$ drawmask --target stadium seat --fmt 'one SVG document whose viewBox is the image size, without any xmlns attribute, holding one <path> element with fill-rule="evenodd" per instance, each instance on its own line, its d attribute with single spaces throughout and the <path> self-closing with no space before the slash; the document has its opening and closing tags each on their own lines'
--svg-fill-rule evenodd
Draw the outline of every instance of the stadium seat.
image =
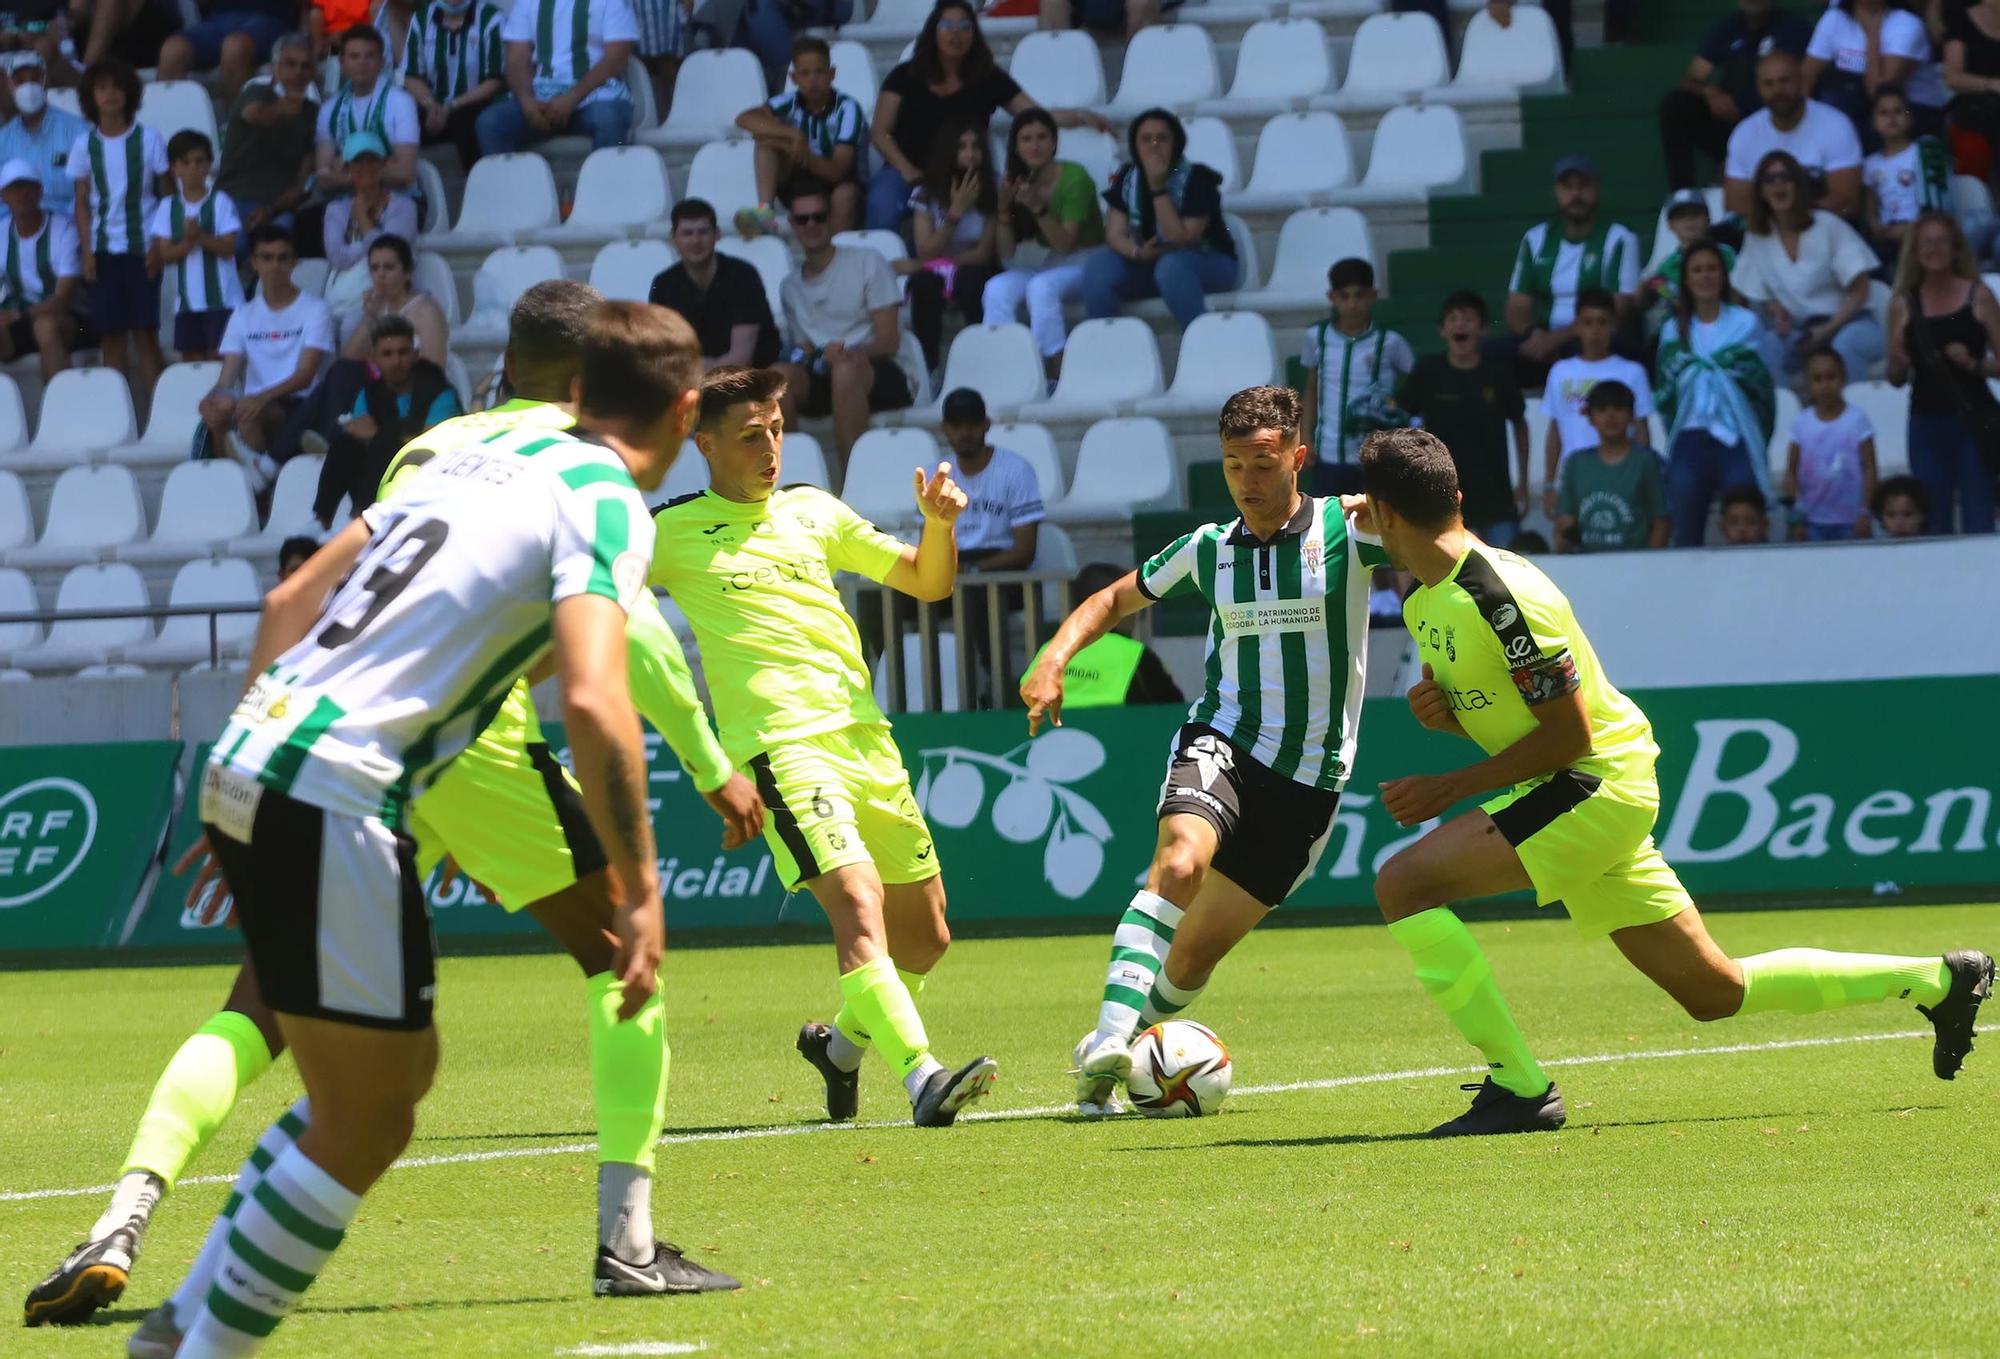
<svg viewBox="0 0 2000 1359">
<path fill-rule="evenodd" d="M 35 439 L 26 450 L 8 462 L 18 470 L 53 470 L 70 466 L 105 450 L 132 443 L 137 435 L 129 388 L 123 375 L 107 368 L 75 369 L 58 372 L 44 391 Z"/>
<path fill-rule="evenodd" d="M 11 472 L 0 471 L 0 552 L 28 545 L 34 539 L 34 520 L 26 488 L 20 477 Z"/>
<path fill-rule="evenodd" d="M 1031 33 L 1019 43 L 1008 63 L 1009 74 L 1043 108 L 1093 108 L 1105 103 L 1106 89 L 1103 64 L 1095 39 L 1083 29 Z"/>
<path fill-rule="evenodd" d="M 906 423 L 930 425 L 942 418 L 942 397 L 958 388 L 969 387 L 981 393 L 990 417 L 1009 415 L 1019 406 L 1040 399 L 1047 389 L 1043 361 L 1027 326 L 1016 323 L 1000 325 L 969 325 L 960 330 L 951 343 L 938 391 L 938 400 L 926 406 L 908 408 Z"/>
<path fill-rule="evenodd" d="M 1908 472 L 1908 424 L 1909 388 L 1895 387 L 1883 381 L 1869 381 L 1850 384 L 1845 390 L 1845 400 L 1860 410 L 1868 419 L 1873 427 L 1876 445 L 1876 465 L 1879 478 Z"/>
<path fill-rule="evenodd" d="M 1773 431 L 1768 450 L 1768 465 L 1775 486 L 1786 468 L 1790 432 L 1793 421 L 1803 408 L 1800 398 L 1790 387 L 1781 385 L 1776 388 Z M 1667 452 L 1664 446 L 1657 446 L 1663 455 Z"/>
<path fill-rule="evenodd" d="M 652 503 L 656 505 L 702 491 L 707 488 L 709 481 L 707 465 L 691 437 L 683 443 L 681 451 L 669 469 Z"/>
<path fill-rule="evenodd" d="M 1304 16 L 1324 21 L 1329 19 L 1350 21 L 1365 18 L 1386 9 L 1387 0 L 1293 0 L 1287 7 L 1287 13 L 1295 17 Z"/>
<path fill-rule="evenodd" d="M 877 0 L 867 20 L 844 25 L 840 31 L 850 40 L 884 42 L 913 37 L 920 31 L 932 8 L 932 0 Z"/>
<path fill-rule="evenodd" d="M 155 81 L 143 83 L 137 122 L 156 131 L 164 142 L 181 130 L 195 130 L 209 137 L 212 146 L 218 139 L 212 96 L 204 85 L 193 80 Z"/>
<path fill-rule="evenodd" d="M 420 154 L 417 160 L 417 186 L 421 193 L 421 219 L 419 225 L 419 236 L 427 236 L 449 230 L 448 213 L 449 201 L 441 172 L 435 164 Z"/>
<path fill-rule="evenodd" d="M 1259 251 L 1255 233 L 1245 218 L 1237 213 L 1225 211 L 1223 215 L 1224 223 L 1235 245 L 1239 268 L 1238 278 L 1232 291 L 1255 291 L 1261 287 L 1262 280 L 1259 264 Z M 1220 298 L 1212 304 L 1218 307 L 1228 305 Z"/>
<path fill-rule="evenodd" d="M 903 237 L 896 231 L 880 229 L 862 229 L 836 233 L 833 238 L 834 245 L 852 247 L 865 247 L 874 250 L 892 265 L 909 257 L 909 251 Z"/>
<path fill-rule="evenodd" d="M 1142 110 L 1158 106 L 1173 108 L 1192 105 L 1221 95 L 1219 70 L 1213 43 L 1206 28 L 1191 22 L 1146 27 L 1131 37 L 1127 44 L 1119 87 L 1109 109 L 1126 118 Z"/>
<path fill-rule="evenodd" d="M 1228 207 L 1238 212 L 1282 211 L 1353 183 L 1353 173 L 1346 130 L 1338 117 L 1328 111 L 1274 114 L 1264 125 L 1258 137 L 1252 175 L 1242 190 L 1229 196 Z"/>
<path fill-rule="evenodd" d="M 1313 106 L 1337 109 L 1386 109 L 1401 103 L 1406 96 L 1443 87 L 1450 81 L 1444 37 L 1435 20 L 1424 13 L 1384 13 L 1366 18 L 1357 31 L 1349 54 L 1346 79 L 1338 93 L 1313 100 Z"/>
<path fill-rule="evenodd" d="M 1187 155 L 1190 160 L 1207 165 L 1221 176 L 1225 202 L 1242 186 L 1242 175 L 1233 132 L 1223 118 L 1198 116 L 1184 119 L 1183 124 L 1188 136 Z"/>
<path fill-rule="evenodd" d="M 1387 112 L 1377 124 L 1367 172 L 1359 189 L 1341 190 L 1342 198 L 1426 198 L 1432 190 L 1459 184 L 1467 178 L 1468 162 L 1463 122 L 1455 109 L 1445 106 L 1400 106 Z"/>
<path fill-rule="evenodd" d="M 1022 418 L 1037 420 L 1095 418 L 1130 410 L 1136 402 L 1161 395 L 1165 387 L 1163 370 L 1151 326 L 1136 317 L 1121 317 L 1082 320 L 1070 333 L 1056 389 L 1046 400 L 1025 405 L 1019 412 Z"/>
<path fill-rule="evenodd" d="M 1239 43 L 1234 77 L 1227 95 L 1201 102 L 1199 111 L 1209 115 L 1244 117 L 1275 114 L 1300 107 L 1304 101 L 1334 89 L 1335 71 L 1325 31 L 1314 19 L 1294 18 L 1261 20 L 1250 27 Z"/>
<path fill-rule="evenodd" d="M 454 353 L 448 353 L 442 366 L 447 381 L 459 399 L 461 407 L 466 410 L 471 410 L 474 396 L 474 385 L 460 356 Z"/>
<path fill-rule="evenodd" d="M 1034 468 L 1045 506 L 1061 498 L 1065 492 L 1066 480 L 1053 436 L 1046 427 L 1038 423 L 995 423 L 989 433 L 989 442 L 996 448 L 1003 448 L 1018 454 Z"/>
<path fill-rule="evenodd" d="M 766 234 L 750 241 L 736 236 L 724 236 L 718 239 L 717 251 L 749 262 L 757 269 L 764 286 L 773 317 L 782 323 L 781 285 L 792 269 L 791 255 L 784 241 Z"/>
<path fill-rule="evenodd" d="M 660 240 L 642 239 L 613 241 L 603 246 L 594 258 L 589 279 L 590 285 L 609 299 L 645 302 L 649 299 L 652 282 L 657 275 L 674 264 L 677 257 L 669 245 Z"/>
<path fill-rule="evenodd" d="M 637 142 L 642 134 L 656 128 L 661 121 L 655 95 L 653 74 L 635 51 L 628 60 L 625 83 L 633 101 L 633 113 L 631 127 L 631 140 Z"/>
<path fill-rule="evenodd" d="M 73 677 L 78 680 L 143 678 L 148 673 L 143 666 L 121 662 L 87 665 L 77 670 Z"/>
<path fill-rule="evenodd" d="M 481 156 L 467 178 L 458 219 L 452 230 L 430 244 L 445 248 L 471 248 L 491 244 L 509 244 L 557 225 L 560 215 L 556 183 L 549 164 L 541 155 L 530 152 Z"/>
<path fill-rule="evenodd" d="M 105 619 L 55 619 L 44 642 L 12 653 L 11 664 L 34 671 L 70 670 L 107 661 L 118 652 L 153 636 L 154 622 L 142 616 Z M 96 563 L 74 567 L 61 581 L 55 605 L 56 613 L 111 609 L 148 609 L 151 605 L 139 570 L 127 563 Z"/>
<path fill-rule="evenodd" d="M 1123 417 L 1098 421 L 1085 432 L 1078 453 L 1076 468 L 1068 496 L 1049 509 L 1049 517 L 1061 523 L 1085 520 L 1127 520 L 1134 509 L 1168 506 L 1178 498 L 1172 443 L 1165 424 L 1152 417 Z"/>
<path fill-rule="evenodd" d="M 913 523 L 919 514 L 912 493 L 912 470 L 919 467 L 931 470 L 943 456 L 937 442 L 926 429 L 869 429 L 853 444 L 840 497 L 860 515 L 885 528 Z"/>
<path fill-rule="evenodd" d="M 112 461 L 134 465 L 179 463 L 189 458 L 195 434 L 201 424 L 198 404 L 214 388 L 220 373 L 220 362 L 177 362 L 164 369 L 154 391 L 145 433 L 135 442 L 113 448 L 108 455 Z"/>
<path fill-rule="evenodd" d="M 455 343 L 467 345 L 486 344 L 497 345 L 505 343 L 510 310 L 521 294 L 536 283 L 565 277 L 562 258 L 554 248 L 544 245 L 498 248 L 486 257 L 473 278 L 473 311 L 453 336 Z"/>
<path fill-rule="evenodd" d="M 419 251 L 414 254 L 415 265 L 412 287 L 418 291 L 429 293 L 438 304 L 449 327 L 456 327 L 462 318 L 457 281 L 449 264 L 442 256 L 428 251 Z"/>
<path fill-rule="evenodd" d="M 1101 190 L 1125 154 L 1125 143 L 1112 134 L 1086 127 L 1058 129 L 1058 153 L 1060 159 L 1072 161 L 1083 167 L 1090 175 L 1092 184 Z M 996 156 L 995 166 L 1004 168 L 1004 160 Z"/>
<path fill-rule="evenodd" d="M 1270 278 L 1261 289 L 1238 291 L 1236 306 L 1266 312 L 1278 309 L 1304 309 L 1323 313 L 1328 285 L 1327 270 L 1333 262 L 1353 256 L 1375 262 L 1375 253 L 1367 221 L 1355 208 L 1307 208 L 1289 215 L 1280 230 Z"/>
<path fill-rule="evenodd" d="M 558 245 L 614 240 L 637 236 L 664 223 L 673 203 L 665 159 L 649 145 L 604 148 L 590 153 L 581 166 L 569 217 L 537 233 L 536 240 Z"/>
<path fill-rule="evenodd" d="M 748 140 L 710 141 L 699 148 L 690 164 L 683 198 L 699 198 L 709 202 L 716 212 L 721 231 L 734 233 L 734 216 L 738 209 L 757 206 L 753 143 Z"/>
<path fill-rule="evenodd" d="M 767 94 L 763 71 L 755 54 L 743 48 L 723 48 L 694 51 L 682 61 L 674 84 L 672 101 L 663 123 L 638 137 L 644 145 L 684 148 L 702 146 L 731 132 L 736 117 L 753 105 L 764 103 Z"/>
<path fill-rule="evenodd" d="M 139 562 L 178 560 L 207 553 L 232 540 L 252 533 L 257 529 L 256 510 L 242 466 L 231 459 L 221 458 L 179 463 L 166 478 L 152 537 L 120 547 L 116 553 L 118 559 Z"/>
<path fill-rule="evenodd" d="M 1450 86 L 1426 92 L 1427 101 L 1453 103 L 1487 102 L 1515 97 L 1522 91 L 1559 87 L 1562 80 L 1562 63 L 1555 25 L 1546 10 L 1537 6 L 1515 5 L 1511 23 L 1503 29 L 1485 10 L 1472 15 L 1463 34 L 1457 73 Z"/>
<path fill-rule="evenodd" d="M 0 567 L 0 614 L 21 614 L 38 612 L 41 608 L 31 578 L 22 570 Z M 0 660 L 9 657 L 16 652 L 40 644 L 43 635 L 42 626 L 34 622 L 0 623 Z"/>
<path fill-rule="evenodd" d="M 886 658 L 878 655 L 872 666 L 873 691 L 878 705 L 885 711 L 927 711 L 923 698 L 922 641 L 920 634 L 913 631 L 901 634 L 903 701 L 900 709 L 893 703 Z M 942 627 L 935 635 L 940 679 L 937 711 L 962 711 L 958 682 L 958 650 L 956 633 Z M 863 608 L 875 603 L 871 599 Z"/>
<path fill-rule="evenodd" d="M 29 441 L 28 421 L 20 385 L 10 376 L 0 372 L 0 459 L 12 464 L 10 455 L 23 448 Z"/>
<path fill-rule="evenodd" d="M 1269 323 L 1261 314 L 1245 311 L 1208 312 L 1196 318 L 1183 335 L 1173 383 L 1164 395 L 1136 402 L 1138 413 L 1167 416 L 1196 414 L 1216 410 L 1230 395 L 1247 387 L 1271 383 L 1280 372 L 1278 354 Z"/>
<path fill-rule="evenodd" d="M 296 260 L 292 273 L 292 284 L 301 292 L 316 296 L 323 296 L 326 284 L 332 272 L 331 263 L 322 257 Z"/>
<path fill-rule="evenodd" d="M 62 567 L 106 559 L 118 547 L 139 541 L 145 531 L 145 517 L 140 492 L 131 470 L 120 466 L 71 466 L 58 477 L 51 492 L 42 534 L 33 544 L 6 551 L 6 564 L 33 567 Z"/>
<path fill-rule="evenodd" d="M 240 557 L 188 561 L 175 575 L 167 601 L 170 608 L 228 604 L 259 604 L 264 594 L 256 569 Z M 183 666 L 211 660 L 211 624 L 209 615 L 184 615 L 165 618 L 157 636 L 121 649 L 122 660 L 156 666 Z M 259 615 L 253 612 L 214 615 L 215 653 L 221 660 L 246 655 L 254 641 Z"/>
<path fill-rule="evenodd" d="M 802 431 L 788 431 L 784 438 L 780 476 L 782 485 L 807 484 L 836 494 L 824 450 L 816 438 Z"/>
<path fill-rule="evenodd" d="M 1038 572 L 1057 572 L 1074 579 L 1081 564 L 1073 539 L 1067 530 L 1056 524 L 1045 520 L 1038 528 L 1035 554 L 1029 569 Z M 1053 628 L 1065 617 L 1064 592 L 1059 584 L 1050 581 L 1041 587 L 1039 593 L 1040 622 L 1047 628 Z M 1073 609 L 1081 600 L 1072 590 L 1067 608 Z"/>
<path fill-rule="evenodd" d="M 329 533 L 314 520 L 313 505 L 324 460 L 322 455 L 302 455 L 284 462 L 272 491 L 271 503 L 263 531 L 232 541 L 227 550 L 231 555 L 256 559 L 266 558 L 275 554 L 285 537 L 302 534 L 321 540 Z M 333 529 L 343 528 L 350 516 L 345 499 L 336 514 Z"/>
</svg>

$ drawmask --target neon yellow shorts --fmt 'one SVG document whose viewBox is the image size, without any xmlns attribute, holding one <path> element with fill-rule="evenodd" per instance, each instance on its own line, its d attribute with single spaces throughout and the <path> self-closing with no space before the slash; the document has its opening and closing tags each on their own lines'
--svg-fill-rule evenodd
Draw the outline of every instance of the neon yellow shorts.
<svg viewBox="0 0 2000 1359">
<path fill-rule="evenodd" d="M 925 881 L 940 870 L 930 831 L 917 805 L 904 764 L 886 726 L 855 725 L 833 732 L 782 742 L 751 758 L 746 767 L 767 807 L 765 837 L 781 880 L 787 890 L 836 868 L 872 861 L 885 884 Z"/>
<path fill-rule="evenodd" d="M 1617 930 L 1671 919 L 1693 903 L 1683 885 L 1657 849 L 1650 833 L 1658 812 L 1658 785 L 1609 785 L 1579 771 L 1564 770 L 1544 780 L 1518 786 L 1482 805 L 1515 850 L 1535 887 L 1538 906 L 1562 901 L 1580 935 L 1599 939 Z"/>
<path fill-rule="evenodd" d="M 517 683 L 494 720 L 409 808 L 407 828 L 416 840 L 418 869 L 427 878 L 447 851 L 466 874 L 493 891 L 504 908 L 511 913 L 556 893 L 605 866 L 604 857 L 586 817 L 577 783 L 553 756 L 543 739 L 525 683 Z"/>
</svg>

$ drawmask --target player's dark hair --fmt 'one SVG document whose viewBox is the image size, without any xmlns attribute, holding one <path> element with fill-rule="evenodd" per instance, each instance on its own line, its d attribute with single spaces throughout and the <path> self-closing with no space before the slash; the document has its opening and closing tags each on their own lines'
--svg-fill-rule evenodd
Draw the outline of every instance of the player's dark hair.
<svg viewBox="0 0 2000 1359">
<path fill-rule="evenodd" d="M 676 203 L 670 212 L 670 224 L 674 228 L 689 220 L 705 220 L 712 227 L 716 227 L 718 223 L 717 215 L 713 206 L 706 200 L 699 198 L 687 198 Z"/>
<path fill-rule="evenodd" d="M 143 88 L 137 71 L 128 63 L 116 57 L 105 57 L 89 65 L 82 76 L 78 93 L 80 111 L 87 122 L 94 126 L 100 121 L 95 89 L 100 82 L 110 81 L 120 89 L 125 98 L 125 115 L 136 127 L 138 111 L 143 95 Z"/>
<path fill-rule="evenodd" d="M 817 55 L 824 59 L 831 65 L 831 51 L 830 46 L 825 39 L 808 34 L 795 37 L 791 45 L 791 56 L 794 63 L 801 57 L 807 55 Z"/>
<path fill-rule="evenodd" d="M 1437 436 L 1423 429 L 1405 428 L 1375 431 L 1364 438 L 1359 452 L 1364 492 L 1412 522 L 1428 528 L 1446 528 L 1458 522 L 1461 516 L 1459 478 L 1448 448 Z"/>
<path fill-rule="evenodd" d="M 1719 511 L 1725 514 L 1734 505 L 1746 505 L 1752 507 L 1760 516 L 1768 514 L 1768 501 L 1762 490 L 1752 483 L 1740 483 L 1724 489 L 1719 496 Z"/>
<path fill-rule="evenodd" d="M 377 317 L 371 325 L 370 334 L 371 347 L 385 339 L 396 338 L 408 339 L 414 344 L 416 340 L 416 331 L 414 325 L 407 317 L 392 313 Z"/>
<path fill-rule="evenodd" d="M 1349 287 L 1374 288 L 1376 281 L 1375 271 L 1369 261 L 1356 257 L 1349 257 L 1338 261 L 1330 267 L 1328 275 L 1330 290 L 1337 291 Z"/>
<path fill-rule="evenodd" d="M 730 365 L 712 369 L 700 382 L 699 426 L 711 431 L 732 406 L 749 403 L 765 403 L 782 399 L 788 385 L 784 375 L 775 369 Z"/>
<path fill-rule="evenodd" d="M 1477 315 L 1482 329 L 1488 324 L 1490 313 L 1484 297 L 1476 291 L 1461 289 L 1447 294 L 1440 308 L 1439 317 L 1440 325 L 1453 311 L 1468 310 Z"/>
<path fill-rule="evenodd" d="M 699 340 L 689 323 L 675 311 L 653 304 L 628 301 L 601 301 L 590 316 L 581 348 L 579 414 L 585 419 L 620 423 L 635 431 L 653 426 L 688 392 L 697 388 L 702 378 L 702 355 Z"/>
<path fill-rule="evenodd" d="M 1297 445 L 1300 433 L 1302 411 L 1299 396 L 1290 387 L 1265 385 L 1244 389 L 1231 396 L 1223 406 L 1218 420 L 1220 436 L 1225 439 L 1242 438 L 1263 430 L 1273 430 L 1280 433 L 1284 447 Z"/>
<path fill-rule="evenodd" d="M 371 24 L 365 23 L 358 23 L 342 31 L 334 45 L 337 54 L 344 54 L 347 49 L 355 40 L 373 44 L 379 51 L 386 52 L 386 43 L 382 32 Z"/>
<path fill-rule="evenodd" d="M 1598 382 L 1592 386 L 1586 394 L 1585 403 L 1586 410 L 1592 412 L 1603 410 L 1636 410 L 1636 399 L 1633 390 L 1623 382 L 1612 379 Z"/>
<path fill-rule="evenodd" d="M 396 255 L 406 275 L 413 275 L 415 270 L 414 253 L 408 240 L 401 236 L 393 233 L 385 233 L 369 243 L 367 254 L 371 257 L 378 251 L 387 250 Z"/>
<path fill-rule="evenodd" d="M 590 285 L 565 279 L 538 282 L 523 293 L 510 312 L 507 351 L 511 359 L 513 388 L 517 396 L 528 400 L 564 402 L 570 400 L 572 384 L 580 366 L 580 355 L 594 308 L 604 299 Z"/>
<path fill-rule="evenodd" d="M 1899 474 L 1879 480 L 1869 503 L 1870 511 L 1878 520 L 1882 517 L 1890 501 L 1899 498 L 1909 498 L 1922 516 L 1929 516 L 1930 498 L 1927 487 L 1915 476 L 1908 474 Z"/>
<path fill-rule="evenodd" d="M 1615 318 L 1617 310 L 1616 298 L 1610 291 L 1602 288 L 1588 288 L 1579 291 L 1576 297 L 1575 310 L 1579 313 L 1587 309 L 1602 311 L 1610 314 Z"/>
<path fill-rule="evenodd" d="M 296 247 L 292 231 L 278 222 L 268 222 L 252 231 L 249 238 L 253 255 L 256 248 L 264 244 L 281 243 L 289 247 Z"/>
<path fill-rule="evenodd" d="M 166 155 L 170 164 L 176 163 L 188 155 L 198 152 L 205 153 L 213 160 L 214 150 L 212 140 L 205 134 L 195 129 L 183 129 L 172 136 L 166 144 Z"/>
</svg>

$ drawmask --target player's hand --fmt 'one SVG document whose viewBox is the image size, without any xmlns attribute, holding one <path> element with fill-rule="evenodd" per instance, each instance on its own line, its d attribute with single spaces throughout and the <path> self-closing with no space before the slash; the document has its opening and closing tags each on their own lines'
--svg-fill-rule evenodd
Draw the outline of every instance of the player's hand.
<svg viewBox="0 0 2000 1359">
<path fill-rule="evenodd" d="M 1034 667 L 1020 685 L 1019 693 L 1027 708 L 1028 729 L 1031 737 L 1036 736 L 1045 714 L 1054 728 L 1062 726 L 1060 714 L 1064 696 L 1063 683 L 1063 668 L 1052 664 L 1045 655 Z"/>
<path fill-rule="evenodd" d="M 183 902 L 206 925 L 218 923 L 234 925 L 236 917 L 233 897 L 222 877 L 220 868 L 204 831 L 172 867 L 175 877 L 195 872 Z"/>
<path fill-rule="evenodd" d="M 656 866 L 649 861 L 631 876 L 613 865 L 607 875 L 613 902 L 613 936 L 616 942 L 612 970 L 619 978 L 624 996 L 618 1014 L 619 1021 L 631 1019 L 658 990 L 657 972 L 664 949 L 664 922 Z"/>
<path fill-rule="evenodd" d="M 1461 726 L 1452 714 L 1449 695 L 1434 679 L 1432 665 L 1425 663 L 1422 667 L 1422 679 L 1408 691 L 1407 698 L 1412 712 L 1421 725 L 1430 730 L 1455 734 Z"/>
<path fill-rule="evenodd" d="M 763 833 L 766 806 L 752 784 L 740 772 L 736 772 L 719 788 L 702 794 L 704 799 L 723 821 L 724 825 L 721 847 L 727 852 L 752 841 Z"/>
<path fill-rule="evenodd" d="M 447 853 L 440 862 L 438 887 L 441 892 L 458 880 L 462 879 L 489 901 L 498 904 L 499 900 L 496 893 L 482 882 L 463 870 L 452 855 Z"/>
<path fill-rule="evenodd" d="M 1373 536 L 1378 533 L 1371 505 L 1365 495 L 1343 495 L 1339 497 L 1343 514 L 1352 517 L 1356 531 Z"/>
<path fill-rule="evenodd" d="M 1410 827 L 1438 816 L 1463 798 L 1454 775 L 1414 775 L 1379 784 L 1383 809 L 1401 826 Z"/>
<path fill-rule="evenodd" d="M 934 474 L 927 479 L 921 467 L 914 469 L 914 489 L 919 508 L 925 520 L 947 526 L 952 525 L 967 506 L 968 498 L 950 477 L 951 463 L 945 461 L 939 463 Z"/>
</svg>

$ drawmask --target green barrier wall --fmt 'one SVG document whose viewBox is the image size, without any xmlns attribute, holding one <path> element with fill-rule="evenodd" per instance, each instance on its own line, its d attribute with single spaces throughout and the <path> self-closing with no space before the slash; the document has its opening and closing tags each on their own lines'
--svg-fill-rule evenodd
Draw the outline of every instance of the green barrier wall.
<svg viewBox="0 0 2000 1359">
<path fill-rule="evenodd" d="M 1660 738 L 1663 806 L 1655 837 L 1697 896 L 1867 897 L 1909 890 L 2000 896 L 2000 743 L 1992 737 L 2000 678 L 1678 690 L 1637 694 Z M 983 920 L 1114 916 L 1144 872 L 1153 841 L 1153 809 L 1168 743 L 1182 709 L 1078 710 L 1066 726 L 1030 742 L 1019 714 L 910 715 L 896 720 L 896 735 L 935 833 L 956 919 Z M 145 746 L 52 748 L 7 752 L 0 782 L 0 898 L 35 892 L 34 900 L 0 911 L 0 949 L 219 942 L 225 937 L 184 923 L 180 884 L 162 875 L 143 918 L 128 930 L 126 915 L 165 817 L 174 743 Z M 805 896 L 786 901 L 761 844 L 722 855 L 717 821 L 657 741 L 651 782 L 670 927 L 758 926 L 818 911 Z M 1292 900 L 1303 907 L 1368 907 L 1375 868 L 1416 833 L 1395 826 L 1379 808 L 1377 782 L 1409 772 L 1438 772 L 1474 758 L 1473 746 L 1418 729 L 1399 699 L 1367 704 L 1358 764 L 1324 857 Z M 461 884 L 431 894 L 441 937 L 536 932 Z M 69 785 L 88 788 L 99 817 L 88 853 L 66 856 L 82 832 Z M 172 828 L 173 853 L 193 835 L 191 806 Z"/>
</svg>

